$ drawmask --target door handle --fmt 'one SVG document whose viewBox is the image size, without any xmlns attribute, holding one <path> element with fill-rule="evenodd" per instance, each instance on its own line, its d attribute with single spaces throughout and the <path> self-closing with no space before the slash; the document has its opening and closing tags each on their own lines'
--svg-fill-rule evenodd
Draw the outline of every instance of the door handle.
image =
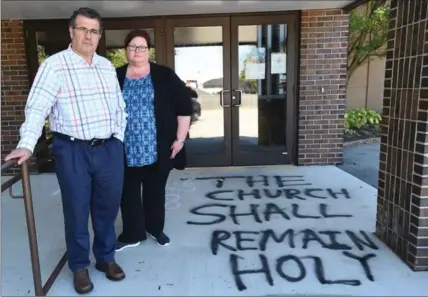
<svg viewBox="0 0 428 297">
<path fill-rule="evenodd" d="M 230 92 L 230 90 L 223 90 L 221 91 L 220 92 L 220 105 L 224 107 L 230 107 L 230 104 L 224 104 L 224 93 L 226 92 Z"/>
<path fill-rule="evenodd" d="M 237 102 L 233 104 L 233 106 L 238 107 L 242 104 L 242 92 L 243 94 L 242 90 L 234 90 L 234 95 L 232 97 L 233 102 Z M 236 96 L 235 94 L 236 92 Z"/>
</svg>

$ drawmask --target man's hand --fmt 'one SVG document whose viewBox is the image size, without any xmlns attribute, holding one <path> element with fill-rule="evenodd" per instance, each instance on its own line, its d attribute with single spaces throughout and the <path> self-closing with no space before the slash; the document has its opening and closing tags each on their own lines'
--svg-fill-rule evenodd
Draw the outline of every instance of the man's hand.
<svg viewBox="0 0 428 297">
<path fill-rule="evenodd" d="M 171 147 L 172 152 L 171 157 L 171 159 L 174 159 L 176 155 L 180 152 L 184 145 L 185 144 L 181 141 L 176 140 Z"/>
<path fill-rule="evenodd" d="M 25 161 L 29 159 L 30 158 L 32 154 L 30 150 L 25 148 L 18 148 L 14 150 L 5 157 L 5 161 L 8 161 L 14 159 L 18 159 L 17 164 L 20 165 Z"/>
</svg>

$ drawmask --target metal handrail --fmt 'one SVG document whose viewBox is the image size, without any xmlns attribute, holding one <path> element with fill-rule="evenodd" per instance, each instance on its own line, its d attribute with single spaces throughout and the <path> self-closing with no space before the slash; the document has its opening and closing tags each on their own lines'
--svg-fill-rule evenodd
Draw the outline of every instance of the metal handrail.
<svg viewBox="0 0 428 297">
<path fill-rule="evenodd" d="M 37 237 L 35 220 L 31 187 L 29 170 L 27 160 L 20 165 L 21 169 L 19 173 L 4 183 L 2 185 L 2 194 L 5 190 L 10 189 L 14 184 L 21 180 L 22 180 L 23 193 L 22 197 L 24 201 L 26 220 L 29 242 L 33 279 L 35 292 L 35 296 L 46 296 L 67 261 L 67 252 L 65 252 L 48 279 L 44 286 L 42 282 L 39 255 Z M 17 160 L 10 160 L 1 165 L 1 172 L 2 174 L 17 165 Z M 47 148 L 50 144 L 50 140 L 46 140 L 38 145 L 35 151 L 35 154 Z"/>
</svg>

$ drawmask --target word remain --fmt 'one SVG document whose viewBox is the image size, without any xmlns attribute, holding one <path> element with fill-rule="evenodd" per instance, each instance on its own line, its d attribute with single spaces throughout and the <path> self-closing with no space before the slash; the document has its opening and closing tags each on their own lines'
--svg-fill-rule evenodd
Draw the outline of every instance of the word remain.
<svg viewBox="0 0 428 297">
<path fill-rule="evenodd" d="M 324 249 L 333 250 L 350 250 L 354 248 L 363 251 L 365 247 L 375 250 L 379 249 L 376 245 L 364 231 L 359 231 L 360 235 L 350 230 L 326 230 L 316 231 L 309 229 L 296 230 L 290 228 L 282 232 L 278 232 L 271 229 L 259 231 L 235 231 L 231 232 L 226 230 L 216 230 L 212 232 L 210 243 L 211 251 L 213 255 L 217 255 L 220 248 L 233 252 L 253 250 L 266 251 L 268 243 L 282 244 L 284 248 L 296 249 L 296 239 L 299 240 L 298 248 L 306 250 L 311 242 L 318 244 Z M 352 242 L 352 246 L 346 243 L 346 241 Z"/>
</svg>

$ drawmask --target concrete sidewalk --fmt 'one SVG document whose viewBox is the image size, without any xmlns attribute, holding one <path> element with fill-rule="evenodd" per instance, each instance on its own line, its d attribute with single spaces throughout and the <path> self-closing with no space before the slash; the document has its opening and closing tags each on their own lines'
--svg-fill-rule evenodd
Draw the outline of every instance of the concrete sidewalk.
<svg viewBox="0 0 428 297">
<path fill-rule="evenodd" d="M 91 275 L 95 285 L 92 296 L 136 296 L 149 295 L 214 296 L 319 295 L 362 296 L 387 295 L 394 296 L 403 295 L 426 296 L 427 272 L 413 272 L 383 244 L 375 238 L 376 189 L 334 166 L 321 167 L 270 167 L 222 169 L 217 168 L 188 170 L 183 172 L 173 172 L 167 188 L 167 215 L 166 232 L 171 238 L 171 245 L 162 248 L 150 240 L 143 242 L 140 246 L 117 253 L 117 260 L 127 272 L 127 279 L 118 283 L 110 282 L 100 273 L 91 268 Z M 23 205 L 23 201 L 10 199 L 6 192 L 2 198 L 2 295 L 33 295 L 33 287 Z M 65 249 L 60 195 L 55 175 L 40 175 L 32 177 L 43 277 L 45 281 Z M 53 296 L 75 296 L 71 274 L 65 267 L 48 295 Z M 120 230 L 120 219 L 116 228 Z"/>
<path fill-rule="evenodd" d="M 377 142 L 370 143 L 360 144 L 349 146 L 344 148 L 344 160 L 343 164 L 337 166 L 347 172 L 361 180 L 377 188 L 378 184 L 379 168 L 380 148 L 380 144 L 381 143 Z"/>
</svg>

